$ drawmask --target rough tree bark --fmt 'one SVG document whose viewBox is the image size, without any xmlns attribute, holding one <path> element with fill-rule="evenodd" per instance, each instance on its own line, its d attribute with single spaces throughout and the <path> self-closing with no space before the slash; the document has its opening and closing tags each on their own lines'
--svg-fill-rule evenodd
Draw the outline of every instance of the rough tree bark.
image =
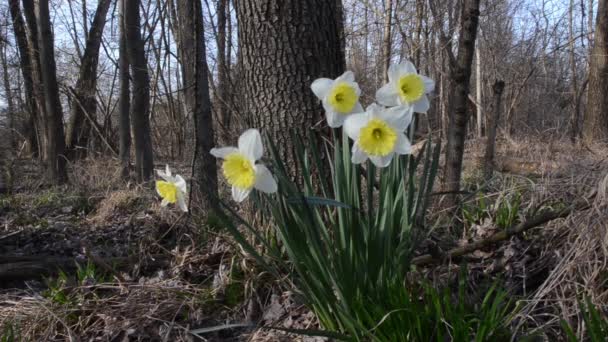
<svg viewBox="0 0 608 342">
<path fill-rule="evenodd" d="M 11 15 L 12 23 L 19 54 L 20 67 L 23 79 L 25 96 L 25 105 L 28 116 L 25 126 L 24 132 L 28 141 L 29 149 L 33 156 L 43 155 L 39 150 L 39 141 L 40 133 L 39 120 L 37 117 L 39 110 L 34 93 L 34 89 L 32 75 L 32 63 L 25 25 L 18 0 L 9 0 L 9 8 Z"/>
<path fill-rule="evenodd" d="M 237 87 L 243 94 L 243 113 L 250 113 L 249 124 L 269 134 L 278 147 L 284 161 L 289 165 L 295 165 L 295 158 L 293 146 L 290 142 L 290 129 L 304 133 L 324 118 L 322 107 L 310 89 L 310 85 L 318 77 L 336 78 L 344 71 L 344 57 L 341 51 L 340 32 L 342 23 L 337 20 L 337 2 L 308 0 L 292 1 L 268 0 L 240 0 L 236 2 L 239 43 L 240 83 Z M 298 171 L 294 167 L 292 176 L 298 178 Z"/>
<path fill-rule="evenodd" d="M 587 101 L 587 106 L 583 128 L 583 138 L 585 143 L 602 142 L 608 141 L 608 95 L 608 54 L 608 0 L 599 0 L 598 5 L 597 18 L 594 41 L 594 45 L 591 50 L 589 72 L 589 81 Z"/>
<path fill-rule="evenodd" d="M 56 75 L 56 68 L 54 50 L 54 42 L 49 13 L 49 5 L 48 0 L 35 0 L 35 11 L 38 34 L 38 42 L 42 81 L 44 88 L 44 96 L 47 115 L 46 122 L 47 140 L 47 163 L 49 178 L 58 185 L 67 181 L 67 176 L 65 152 L 65 140 L 63 122 L 63 113 L 59 95 L 58 83 Z"/>
<path fill-rule="evenodd" d="M 216 159 L 209 152 L 214 146 L 214 133 L 208 80 L 202 11 L 201 0 L 177 0 L 177 10 L 179 37 L 177 41 L 179 48 L 187 110 L 193 116 L 195 125 L 195 150 L 193 166 L 193 185 L 192 194 L 199 208 L 204 212 L 217 206 L 217 173 Z"/>
<path fill-rule="evenodd" d="M 151 178 L 153 171 L 153 153 L 150 129 L 149 115 L 150 99 L 150 82 L 140 25 L 140 0 L 126 0 L 124 10 L 124 22 L 126 33 L 126 47 L 129 63 L 131 68 L 132 84 L 131 123 L 134 137 L 135 155 L 135 165 L 137 177 L 140 182 L 146 181 Z"/>
<path fill-rule="evenodd" d="M 455 205 L 457 198 L 455 194 L 459 192 L 467 125 L 469 114 L 467 105 L 472 66 L 479 16 L 479 8 L 480 0 L 465 0 L 462 8 L 457 57 L 455 63 L 451 65 L 450 74 L 452 82 L 449 97 L 449 119 L 448 140 L 446 150 L 446 157 L 444 189 L 454 194 L 449 196 L 447 205 Z"/>
<path fill-rule="evenodd" d="M 67 139 L 66 143 L 67 155 L 70 160 L 79 159 L 86 157 L 88 141 L 91 129 L 91 124 L 86 118 L 85 111 L 91 118 L 95 118 L 97 103 L 95 98 L 95 94 L 97 85 L 97 69 L 102 35 L 106 21 L 106 16 L 112 0 L 99 0 L 94 19 L 87 37 L 85 49 L 81 61 L 78 79 L 76 83 L 75 90 L 77 99 L 72 99 L 70 119 L 67 130 Z"/>
<path fill-rule="evenodd" d="M 126 32 L 124 22 L 124 12 L 125 0 L 119 0 L 118 4 L 120 13 L 119 14 L 119 65 L 120 85 L 119 106 L 118 104 L 119 116 L 119 158 L 121 162 L 121 174 L 124 179 L 128 179 L 129 175 L 131 140 L 130 117 L 130 80 L 129 63 L 126 48 Z"/>
</svg>

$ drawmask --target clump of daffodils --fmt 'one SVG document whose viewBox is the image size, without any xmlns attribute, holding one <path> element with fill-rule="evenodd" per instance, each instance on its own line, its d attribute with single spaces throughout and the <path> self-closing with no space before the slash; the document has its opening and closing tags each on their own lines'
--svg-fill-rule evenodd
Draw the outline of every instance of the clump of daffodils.
<svg viewBox="0 0 608 342">
<path fill-rule="evenodd" d="M 325 112 L 328 125 L 333 128 L 343 127 L 344 133 L 353 141 L 351 162 L 357 165 L 369 160 L 377 167 L 387 167 L 395 155 L 411 154 L 411 144 L 405 133 L 407 127 L 411 124 L 414 112 L 426 113 L 430 106 L 428 94 L 434 90 L 434 81 L 427 77 L 419 74 L 411 62 L 407 61 L 400 64 L 390 65 L 388 72 L 389 82 L 376 92 L 376 101 L 364 110 L 359 101 L 361 92 L 352 71 L 347 71 L 336 79 L 322 78 L 316 79 L 311 85 L 312 92 L 321 100 Z M 254 189 L 267 193 L 277 192 L 277 182 L 267 167 L 259 162 L 264 152 L 261 136 L 257 129 L 249 129 L 238 138 L 238 147 L 215 147 L 209 152 L 217 158 L 223 159 L 221 168 L 222 174 L 232 189 L 232 198 L 237 202 L 243 202 Z M 173 177 L 168 166 L 165 172 L 157 171 L 164 181 L 157 181 L 156 186 L 157 192 L 163 199 L 162 205 L 177 204 L 184 211 L 188 211 L 185 200 L 187 195 L 185 182 L 180 175 Z"/>
<path fill-rule="evenodd" d="M 187 195 L 187 186 L 186 182 L 182 176 L 178 175 L 173 176 L 169 166 L 166 165 L 166 171 L 157 170 L 157 173 L 163 180 L 156 181 L 156 191 L 162 199 L 161 206 L 166 206 L 169 204 L 177 204 L 182 211 L 187 212 L 188 210 L 186 201 Z"/>
<path fill-rule="evenodd" d="M 257 129 L 249 129 L 240 136 L 238 142 L 238 147 L 228 147 L 214 148 L 209 152 L 217 158 L 223 158 L 222 169 L 222 173 L 226 180 L 232 186 L 232 196 L 235 202 L 241 202 L 246 199 L 253 189 L 268 193 L 272 193 L 277 191 L 277 183 L 266 166 L 257 162 L 262 156 L 264 151 L 260 134 Z"/>
</svg>

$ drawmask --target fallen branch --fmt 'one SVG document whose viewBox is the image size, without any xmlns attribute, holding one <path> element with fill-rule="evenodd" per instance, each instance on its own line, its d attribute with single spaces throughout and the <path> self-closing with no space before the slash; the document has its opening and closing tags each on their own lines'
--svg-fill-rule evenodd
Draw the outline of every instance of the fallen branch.
<svg viewBox="0 0 608 342">
<path fill-rule="evenodd" d="M 425 254 L 417 257 L 412 260 L 412 264 L 418 266 L 436 263 L 443 263 L 481 249 L 491 244 L 506 240 L 515 235 L 520 234 L 530 229 L 559 218 L 563 218 L 568 216 L 575 211 L 585 210 L 591 208 L 591 201 L 595 196 L 595 192 L 584 200 L 576 202 L 572 205 L 561 210 L 552 211 L 548 211 L 538 215 L 526 221 L 503 230 L 485 239 L 452 249 L 447 252 L 440 255 Z"/>
<path fill-rule="evenodd" d="M 32 256 L 25 256 L 21 257 L 15 256 L 0 256 L 0 288 L 4 284 L 13 281 L 20 281 L 32 279 L 38 279 L 42 277 L 57 274 L 59 270 L 70 273 L 77 269 L 77 263 L 82 264 L 89 261 L 106 270 L 104 266 L 112 265 L 115 270 L 125 269 L 141 261 L 139 257 L 120 257 L 91 260 L 66 257 Z M 146 260 L 146 267 L 157 268 L 168 265 L 169 259 L 165 256 L 158 255 L 151 260 Z M 103 265 L 98 264 L 99 260 L 103 260 Z"/>
</svg>

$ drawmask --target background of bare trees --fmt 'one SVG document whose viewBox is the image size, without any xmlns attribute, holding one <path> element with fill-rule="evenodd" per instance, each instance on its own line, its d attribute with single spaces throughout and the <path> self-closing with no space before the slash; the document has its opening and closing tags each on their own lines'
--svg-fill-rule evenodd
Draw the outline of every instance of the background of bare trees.
<svg viewBox="0 0 608 342">
<path fill-rule="evenodd" d="M 606 130 L 601 100 L 587 89 L 601 89 L 601 58 L 606 36 L 595 34 L 596 28 L 606 24 L 596 14 L 605 7 L 605 1 L 585 0 L 479 0 L 478 31 L 471 65 L 454 67 L 462 34 L 463 16 L 471 2 L 455 0 L 339 0 L 327 10 L 312 7 L 304 10 L 314 18 L 322 18 L 316 31 L 308 31 L 308 21 L 298 22 L 290 19 L 290 11 L 278 12 L 280 26 L 266 33 L 254 28 L 266 18 L 246 15 L 251 3 L 222 0 L 203 0 L 200 4 L 202 26 L 199 32 L 205 45 L 204 72 L 213 114 L 205 125 L 210 141 L 231 143 L 244 128 L 257 121 L 279 138 L 280 121 L 288 117 L 284 112 L 286 99 L 314 100 L 302 85 L 319 76 L 335 76 L 344 66 L 355 72 L 364 92 L 363 105 L 371 104 L 374 92 L 385 80 L 388 65 L 410 58 L 422 72 L 437 81 L 430 113 L 418 117 L 418 130 L 448 138 L 451 127 L 450 112 L 457 111 L 465 118 L 466 138 L 487 136 L 495 112 L 503 113 L 497 118 L 498 135 L 514 139 L 527 134 L 552 136 L 577 141 L 585 130 L 588 143 L 603 138 Z M 138 179 L 149 179 L 153 158 L 185 160 L 193 154 L 196 111 L 188 100 L 193 96 L 184 76 L 178 34 L 182 33 L 183 12 L 170 1 L 142 0 L 138 6 L 130 4 L 121 11 L 121 1 L 98 1 L 74 0 L 48 1 L 12 0 L 0 6 L 0 54 L 2 81 L 0 92 L 5 115 L 4 125 L 12 129 L 12 141 L 26 144 L 22 152 L 38 153 L 45 159 L 56 150 L 61 155 L 49 170 L 63 178 L 61 168 L 65 161 L 100 155 L 120 156 L 127 171 L 132 146 Z M 318 32 L 318 36 L 302 34 L 302 40 L 289 48 L 266 49 L 252 44 L 256 42 L 293 41 L 288 29 L 284 39 L 277 33 L 290 27 L 301 32 Z M 264 66 L 251 58 L 264 51 L 294 51 L 292 67 L 277 59 L 273 66 Z M 285 84 L 276 97 L 273 92 L 262 95 L 279 73 L 292 73 L 297 81 Z M 462 84 L 464 100 L 454 106 L 450 102 L 450 90 L 459 73 L 471 78 Z M 334 51 L 321 61 L 316 53 L 311 60 L 295 48 L 304 45 L 309 52 L 317 40 L 332 46 L 319 45 L 319 51 Z M 321 121 L 320 107 L 299 105 L 293 108 L 306 108 L 306 124 L 313 125 Z M 50 57 L 55 53 L 57 96 L 40 85 L 52 79 Z M 48 3 L 52 32 L 46 28 L 35 10 Z M 493 85 L 500 81 L 505 83 L 500 102 L 493 99 Z M 254 71 L 258 76 L 265 72 L 270 83 L 264 85 L 249 76 Z M 128 140 L 126 122 L 132 122 L 133 145 Z M 66 125 L 65 135 L 56 124 L 61 118 Z M 125 33 L 125 49 L 121 50 L 121 32 Z M 242 13 L 240 30 L 237 22 L 239 5 Z M 597 110 L 587 110 L 587 103 L 592 103 Z M 447 155 L 460 155 L 460 147 Z M 454 183 L 457 177 L 453 174 L 447 184 Z M 261 113 L 272 107 L 277 113 Z M 46 45 L 54 40 L 54 51 Z M 591 55 L 596 37 L 599 43 Z M 240 40 L 238 35 L 251 32 Z M 119 13 L 126 13 L 124 22 Z"/>
</svg>

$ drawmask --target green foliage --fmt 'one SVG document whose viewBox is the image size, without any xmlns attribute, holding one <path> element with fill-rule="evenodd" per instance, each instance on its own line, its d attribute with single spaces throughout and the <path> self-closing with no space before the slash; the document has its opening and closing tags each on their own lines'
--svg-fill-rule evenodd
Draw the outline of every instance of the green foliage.
<svg viewBox="0 0 608 342">
<path fill-rule="evenodd" d="M 50 278 L 46 280 L 47 289 L 42 292 L 42 296 L 48 299 L 52 302 L 56 304 L 63 305 L 70 305 L 73 303 L 73 299 L 69 294 L 67 288 L 68 278 L 67 274 L 61 271 L 57 278 Z"/>
<path fill-rule="evenodd" d="M 3 329 L 2 330 L 2 335 L 0 335 L 0 342 L 13 342 L 18 341 L 17 337 L 16 336 L 15 329 L 11 323 L 4 325 Z"/>
<path fill-rule="evenodd" d="M 511 193 L 501 198 L 502 200 L 497 201 L 497 206 L 496 210 L 495 219 L 496 225 L 500 228 L 505 229 L 515 224 L 519 216 L 521 203 L 521 196 L 519 192 L 514 192 L 516 193 Z"/>
<path fill-rule="evenodd" d="M 479 194 L 476 200 L 467 203 L 462 207 L 463 218 L 468 225 L 481 224 L 487 218 L 491 218 L 498 228 L 505 229 L 515 225 L 521 213 L 521 194 L 516 191 L 507 194 L 503 196 L 499 196 L 494 203 L 488 203 L 489 199 L 482 194 Z"/>
<path fill-rule="evenodd" d="M 608 319 L 605 314 L 600 311 L 591 301 L 588 297 L 584 297 L 584 302 L 579 302 L 581 313 L 587 330 L 588 340 L 592 342 L 603 342 L 608 340 Z M 578 342 L 579 340 L 576 336 L 572 327 L 565 320 L 561 320 L 561 325 L 564 332 L 570 342 Z"/>
</svg>

